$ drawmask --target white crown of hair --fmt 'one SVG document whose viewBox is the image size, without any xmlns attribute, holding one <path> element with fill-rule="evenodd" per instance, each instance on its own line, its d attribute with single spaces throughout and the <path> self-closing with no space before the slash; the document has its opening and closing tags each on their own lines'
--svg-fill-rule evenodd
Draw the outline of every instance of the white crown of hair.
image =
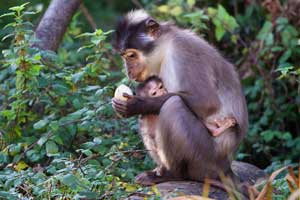
<svg viewBox="0 0 300 200">
<path fill-rule="evenodd" d="M 142 9 L 138 9 L 140 10 L 133 10 L 129 12 L 126 16 L 127 19 L 129 23 L 138 23 L 148 18 L 149 18 L 149 14 L 144 10 Z"/>
</svg>

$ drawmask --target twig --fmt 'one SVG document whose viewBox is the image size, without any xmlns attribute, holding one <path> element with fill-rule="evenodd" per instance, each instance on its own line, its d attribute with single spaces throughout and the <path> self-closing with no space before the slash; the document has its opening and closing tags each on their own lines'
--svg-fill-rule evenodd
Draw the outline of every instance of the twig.
<svg viewBox="0 0 300 200">
<path fill-rule="evenodd" d="M 150 150 L 142 150 L 138 149 L 136 150 L 128 150 L 113 152 L 111 152 L 105 155 L 105 157 L 106 157 L 120 153 L 127 154 L 137 153 L 140 152 L 145 153 L 149 151 Z"/>
<path fill-rule="evenodd" d="M 101 200 L 109 196 L 112 196 L 113 194 L 113 192 L 108 192 L 99 197 L 99 200 Z"/>
<path fill-rule="evenodd" d="M 94 20 L 92 16 L 89 12 L 87 8 L 86 7 L 83 2 L 82 2 L 79 8 L 82 13 L 85 17 L 89 24 L 93 29 L 94 30 L 96 30 L 97 29 L 97 25 Z"/>
</svg>

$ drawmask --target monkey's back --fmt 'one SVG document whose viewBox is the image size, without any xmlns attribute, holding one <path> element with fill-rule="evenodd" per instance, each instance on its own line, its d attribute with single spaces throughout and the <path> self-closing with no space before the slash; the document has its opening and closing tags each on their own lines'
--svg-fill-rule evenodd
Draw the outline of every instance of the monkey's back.
<svg viewBox="0 0 300 200">
<path fill-rule="evenodd" d="M 248 116 L 247 107 L 238 75 L 233 65 L 226 61 L 214 47 L 201 38 L 192 33 L 192 32 L 175 28 L 175 30 L 170 33 L 173 40 L 172 45 L 178 48 L 172 48 L 174 52 L 169 52 L 169 54 L 177 55 L 172 57 L 174 65 L 172 69 L 178 73 L 174 72 L 163 73 L 162 76 L 175 75 L 173 74 L 179 75 L 177 78 L 177 85 L 173 81 L 165 83 L 165 84 L 169 92 L 179 92 L 175 90 L 186 91 L 187 88 L 191 88 L 188 92 L 196 92 L 203 89 L 206 93 L 212 92 L 216 92 L 221 104 L 220 110 L 207 118 L 222 118 L 228 116 L 233 116 L 237 121 L 237 127 L 228 129 L 221 135 L 215 138 L 216 146 L 216 150 L 221 149 L 225 154 L 234 152 L 241 141 L 245 137 L 248 127 Z M 215 91 L 208 91 L 202 86 L 205 86 L 207 81 L 212 85 Z M 184 67 L 184 75 L 190 78 L 186 81 L 186 77 L 180 75 L 179 71 L 183 70 Z M 201 77 L 207 77 L 207 80 L 202 80 Z M 179 87 L 178 83 L 182 84 Z"/>
</svg>

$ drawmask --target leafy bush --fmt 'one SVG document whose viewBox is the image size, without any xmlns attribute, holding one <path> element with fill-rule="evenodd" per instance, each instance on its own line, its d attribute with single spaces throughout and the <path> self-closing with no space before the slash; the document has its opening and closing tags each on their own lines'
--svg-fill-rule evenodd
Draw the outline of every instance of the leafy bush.
<svg viewBox="0 0 300 200">
<path fill-rule="evenodd" d="M 30 46 L 34 41 L 30 23 L 23 21 L 23 17 L 31 13 L 25 11 L 26 4 L 10 8 L 12 12 L 2 15 L 2 17 L 11 16 L 16 20 L 6 26 L 11 28 L 12 44 L 9 49 L 3 50 L 4 63 L 1 67 L 1 89 L 0 100 L 1 104 L 0 123 L 0 129 L 4 143 L 0 154 L 1 166 L 4 170 L 0 172 L 0 196 L 4 198 L 16 199 L 35 196 L 41 199 L 52 198 L 80 199 L 84 197 L 91 199 L 103 197 L 118 199 L 130 192 L 137 190 L 139 186 L 129 183 L 139 171 L 149 168 L 152 164 L 148 158 L 144 161 L 139 158 L 144 158 L 145 152 L 140 150 L 142 145 L 136 134 L 136 123 L 135 119 L 120 119 L 115 117 L 110 102 L 115 86 L 112 82 L 117 84 L 124 76 L 119 68 L 113 71 L 109 70 L 112 62 L 119 62 L 113 58 L 108 59 L 111 49 L 110 44 L 106 42 L 108 36 L 111 32 L 103 32 L 100 28 L 92 33 L 84 33 L 77 36 L 84 44 L 75 52 L 70 46 L 70 53 L 62 52 L 57 55 L 51 52 L 41 51 Z M 86 57 L 83 65 L 75 63 L 78 59 L 69 59 L 63 62 L 65 57 L 69 58 L 74 54 L 78 57 Z M 70 40 L 75 27 L 71 26 L 63 45 Z"/>
</svg>

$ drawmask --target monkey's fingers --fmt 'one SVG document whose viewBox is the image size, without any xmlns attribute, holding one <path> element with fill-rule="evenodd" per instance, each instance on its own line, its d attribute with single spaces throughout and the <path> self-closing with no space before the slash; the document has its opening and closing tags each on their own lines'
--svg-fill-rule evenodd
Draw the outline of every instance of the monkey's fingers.
<svg viewBox="0 0 300 200">
<path fill-rule="evenodd" d="M 123 93 L 123 97 L 127 98 L 129 100 L 134 98 L 134 95 L 130 95 L 126 93 Z"/>
<path fill-rule="evenodd" d="M 112 105 L 115 110 L 119 112 L 119 111 L 124 112 L 126 112 L 126 108 L 127 110 L 126 106 L 118 104 L 115 104 L 113 101 Z"/>
<path fill-rule="evenodd" d="M 118 113 L 123 115 L 124 114 L 127 112 L 127 107 L 125 103 L 117 99 L 113 99 L 112 101 L 112 105 L 115 111 Z"/>
<path fill-rule="evenodd" d="M 116 98 L 113 98 L 112 100 L 112 104 L 115 105 L 120 105 L 121 107 L 121 105 L 125 106 L 129 103 L 126 101 L 120 100 Z"/>
</svg>

